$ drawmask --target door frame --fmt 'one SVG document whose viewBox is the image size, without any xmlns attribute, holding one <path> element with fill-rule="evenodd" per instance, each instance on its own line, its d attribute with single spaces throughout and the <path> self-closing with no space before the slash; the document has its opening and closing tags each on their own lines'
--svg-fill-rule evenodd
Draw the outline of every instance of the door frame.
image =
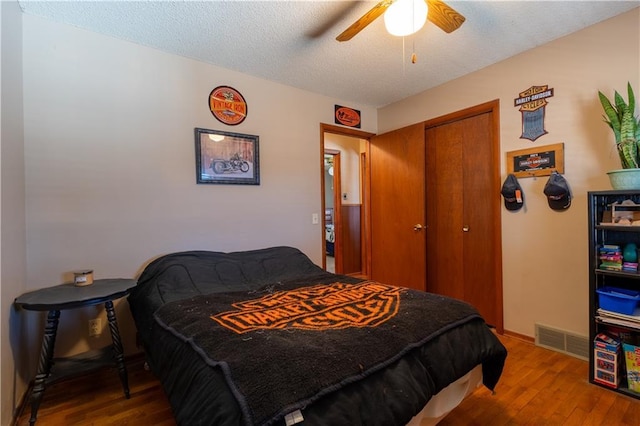
<svg viewBox="0 0 640 426">
<path fill-rule="evenodd" d="M 324 169 L 325 135 L 327 133 L 334 134 L 361 139 L 366 141 L 364 150 L 365 158 L 364 162 L 366 165 L 366 170 L 360 170 L 361 178 L 361 184 L 364 191 L 361 198 L 362 205 L 361 238 L 365 240 L 362 246 L 362 268 L 361 275 L 369 278 L 370 268 L 370 225 L 369 218 L 370 210 L 369 195 L 370 189 L 368 176 L 369 170 L 369 150 L 370 138 L 376 134 L 355 129 L 328 124 L 320 123 L 320 164 L 321 186 L 321 209 L 324 218 L 325 204 L 325 182 Z M 326 270 L 325 232 L 324 223 L 321 228 L 322 256 L 322 268 Z M 337 232 L 338 228 L 335 223 L 340 213 L 336 211 L 337 204 L 334 208 L 334 231 Z M 333 250 L 339 250 L 336 243 Z M 336 269 L 338 260 L 336 255 Z M 340 194 L 336 194 L 340 198 Z"/>
</svg>

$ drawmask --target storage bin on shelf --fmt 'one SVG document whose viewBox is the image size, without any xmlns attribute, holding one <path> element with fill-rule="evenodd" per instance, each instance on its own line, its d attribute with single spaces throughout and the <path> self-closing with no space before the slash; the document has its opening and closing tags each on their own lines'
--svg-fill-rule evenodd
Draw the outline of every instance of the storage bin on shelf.
<svg viewBox="0 0 640 426">
<path fill-rule="evenodd" d="M 633 314 L 640 300 L 640 291 L 629 290 L 615 287 L 606 286 L 595 290 L 597 291 L 600 308 L 605 310 L 629 315 Z"/>
</svg>

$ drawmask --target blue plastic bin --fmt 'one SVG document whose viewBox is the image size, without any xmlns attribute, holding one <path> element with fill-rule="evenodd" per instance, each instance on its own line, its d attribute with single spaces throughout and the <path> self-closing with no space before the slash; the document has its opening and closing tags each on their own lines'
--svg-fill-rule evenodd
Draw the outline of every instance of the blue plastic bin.
<svg viewBox="0 0 640 426">
<path fill-rule="evenodd" d="M 605 310 L 629 315 L 633 314 L 640 299 L 640 291 L 636 291 L 612 287 L 603 287 L 595 290 L 599 295 L 599 302 L 600 308 Z"/>
</svg>

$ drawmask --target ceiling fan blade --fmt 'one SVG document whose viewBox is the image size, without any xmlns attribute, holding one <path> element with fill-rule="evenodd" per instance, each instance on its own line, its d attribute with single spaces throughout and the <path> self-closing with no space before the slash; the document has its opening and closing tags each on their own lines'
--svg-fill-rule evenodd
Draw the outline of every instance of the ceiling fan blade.
<svg viewBox="0 0 640 426">
<path fill-rule="evenodd" d="M 464 22 L 466 18 L 449 6 L 440 0 L 425 0 L 428 5 L 428 20 L 446 32 L 450 33 L 459 28 Z"/>
<path fill-rule="evenodd" d="M 363 29 L 386 11 L 386 9 L 396 0 L 383 0 L 376 5 L 370 10 L 339 35 L 335 39 L 341 42 L 349 40 L 359 33 Z"/>
</svg>

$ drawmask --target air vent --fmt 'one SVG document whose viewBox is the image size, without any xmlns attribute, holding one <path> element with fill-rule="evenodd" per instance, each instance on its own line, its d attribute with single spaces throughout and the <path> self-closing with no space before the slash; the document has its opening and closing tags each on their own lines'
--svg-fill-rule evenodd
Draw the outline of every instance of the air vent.
<svg viewBox="0 0 640 426">
<path fill-rule="evenodd" d="M 589 340 L 586 336 L 582 336 L 562 330 L 556 329 L 539 324 L 535 324 L 535 344 L 539 346 L 570 355 L 584 360 L 588 360 L 590 348 Z"/>
</svg>

